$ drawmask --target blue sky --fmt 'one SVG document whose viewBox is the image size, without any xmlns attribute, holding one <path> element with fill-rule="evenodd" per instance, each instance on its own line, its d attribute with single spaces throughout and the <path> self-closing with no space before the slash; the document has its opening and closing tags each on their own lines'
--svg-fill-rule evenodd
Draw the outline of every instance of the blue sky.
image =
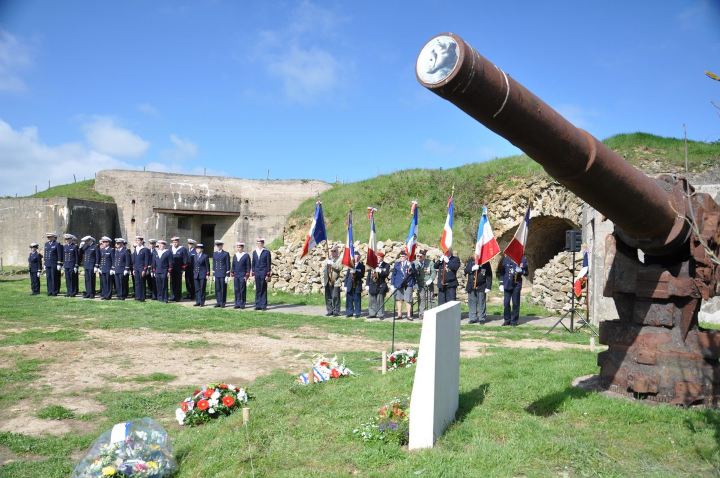
<svg viewBox="0 0 720 478">
<path fill-rule="evenodd" d="M 720 84 L 705 77 L 705 69 L 720 73 L 720 0 L 601 2 L 554 1 L 458 2 L 445 1 L 377 2 L 125 1 L 121 2 L 0 0 L 0 168 L 0 195 L 29 194 L 39 188 L 92 176 L 99 169 L 128 168 L 260 178 L 301 178 L 353 181 L 392 171 L 416 167 L 450 167 L 518 152 L 514 147 L 420 86 L 414 76 L 416 54 L 431 36 L 448 30 L 459 34 L 483 54 L 578 125 L 601 138 L 622 132 L 644 131 L 666 136 L 681 136 L 684 122 L 692 139 L 716 142 L 720 137 L 720 114 L 710 101 L 720 104 Z"/>
</svg>

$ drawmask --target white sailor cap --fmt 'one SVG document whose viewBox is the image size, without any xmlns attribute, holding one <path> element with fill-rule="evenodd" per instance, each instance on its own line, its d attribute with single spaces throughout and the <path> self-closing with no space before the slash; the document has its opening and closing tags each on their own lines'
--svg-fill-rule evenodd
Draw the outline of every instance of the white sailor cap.
<svg viewBox="0 0 720 478">
<path fill-rule="evenodd" d="M 256 240 L 256 242 L 263 243 L 265 242 L 265 239 L 262 237 L 258 237 Z"/>
<path fill-rule="evenodd" d="M 79 239 L 75 236 L 71 234 L 71 240 L 76 241 Z"/>
<path fill-rule="evenodd" d="M 172 236 L 170 240 L 173 241 L 177 241 L 175 240 L 179 241 L 181 239 L 177 236 Z"/>
<path fill-rule="evenodd" d="M 203 248 L 204 250 L 204 244 L 200 243 L 196 243 L 195 246 L 197 248 Z"/>
<path fill-rule="evenodd" d="M 120 237 L 121 238 L 116 238 L 115 241 L 117 243 L 121 243 L 125 244 L 126 242 L 126 240 L 124 238 Z"/>
<path fill-rule="evenodd" d="M 215 240 L 214 243 L 216 245 L 224 245 L 224 242 L 221 240 Z"/>
<path fill-rule="evenodd" d="M 107 236 L 102 236 L 100 240 L 100 242 L 112 242 L 112 239 Z"/>
<path fill-rule="evenodd" d="M 95 239 L 92 236 L 88 235 L 86 236 L 85 236 L 80 240 L 85 241 L 93 241 L 94 243 Z"/>
<path fill-rule="evenodd" d="M 152 238 L 147 241 L 151 244 L 156 244 L 158 242 L 157 239 Z"/>
<path fill-rule="evenodd" d="M 65 240 L 69 240 L 73 238 L 74 236 L 72 234 L 66 233 L 62 235 Z"/>
<path fill-rule="evenodd" d="M 30 244 L 30 247 L 33 248 L 38 248 L 39 246 L 39 244 L 34 242 Z"/>
<path fill-rule="evenodd" d="M 196 241 L 194 239 L 188 238 L 187 241 L 188 244 L 196 244 Z"/>
<path fill-rule="evenodd" d="M 168 243 L 165 240 L 161 239 L 157 241 L 158 244 L 162 244 L 166 245 Z"/>
<path fill-rule="evenodd" d="M 238 246 L 243 246 L 244 248 L 245 244 L 245 243 L 241 241 L 238 242 L 237 241 L 235 245 Z"/>
<path fill-rule="evenodd" d="M 135 239 L 138 240 L 144 240 L 144 236 L 140 235 L 136 235 Z"/>
<path fill-rule="evenodd" d="M 54 232 L 49 232 L 44 235 L 47 237 L 57 237 L 57 234 Z"/>
</svg>

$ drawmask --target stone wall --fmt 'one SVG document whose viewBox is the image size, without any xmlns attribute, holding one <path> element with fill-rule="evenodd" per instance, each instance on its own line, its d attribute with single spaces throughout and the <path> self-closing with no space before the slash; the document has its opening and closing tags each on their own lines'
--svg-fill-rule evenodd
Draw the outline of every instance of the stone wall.
<svg viewBox="0 0 720 478">
<path fill-rule="evenodd" d="M 59 197 L 55 198 L 16 198 L 0 199 L 0 255 L 3 265 L 26 266 L 30 243 L 36 242 L 43 246 L 46 232 L 56 232 L 62 242 L 62 234 L 71 233 L 80 238 L 86 235 L 92 235 L 97 239 L 103 235 L 117 236 L 120 232 L 116 204 Z"/>
<path fill-rule="evenodd" d="M 253 180 L 208 176 L 196 176 L 151 172 L 105 170 L 97 173 L 95 187 L 98 192 L 113 197 L 118 206 L 122 234 L 130 238 L 140 233 L 146 237 L 167 238 L 178 234 L 183 242 L 189 237 L 206 242 L 222 238 L 228 245 L 240 240 L 250 244 L 258 236 L 265 237 L 268 243 L 281 235 L 287 216 L 303 201 L 331 187 L 329 183 L 313 180 Z"/>
<path fill-rule="evenodd" d="M 562 251 L 554 257 L 542 268 L 536 271 L 529 298 L 531 302 L 551 310 L 560 312 L 570 308 L 573 279 L 572 266 L 572 253 Z M 579 273 L 582 266 L 582 253 L 575 253 L 575 276 Z M 575 305 L 584 308 L 584 297 Z"/>
</svg>

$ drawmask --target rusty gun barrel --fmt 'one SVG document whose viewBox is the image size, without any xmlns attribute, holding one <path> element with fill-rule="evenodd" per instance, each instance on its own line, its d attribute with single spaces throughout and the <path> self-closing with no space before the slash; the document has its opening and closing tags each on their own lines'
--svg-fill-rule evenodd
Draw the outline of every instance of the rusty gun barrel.
<svg viewBox="0 0 720 478">
<path fill-rule="evenodd" d="M 481 55 L 460 37 L 452 33 L 444 33 L 432 38 L 421 50 L 416 65 L 417 78 L 422 85 L 455 105 L 491 130 L 504 137 L 541 165 L 553 177 L 616 224 L 624 242 L 656 254 L 670 253 L 687 240 L 690 228 L 685 220 L 685 201 L 682 193 L 669 182 L 654 180 L 632 166 L 616 153 L 585 131 L 576 127 L 535 95 Z"/>
</svg>

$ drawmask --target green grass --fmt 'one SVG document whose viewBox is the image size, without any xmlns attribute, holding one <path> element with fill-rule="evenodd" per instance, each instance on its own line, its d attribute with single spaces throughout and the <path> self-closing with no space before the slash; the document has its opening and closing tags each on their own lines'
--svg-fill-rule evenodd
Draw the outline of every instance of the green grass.
<svg viewBox="0 0 720 478">
<path fill-rule="evenodd" d="M 36 416 L 42 419 L 57 420 L 61 420 L 72 419 L 76 417 L 75 413 L 71 410 L 59 405 L 50 405 L 38 411 Z"/>
<path fill-rule="evenodd" d="M 446 205 L 452 186 L 455 186 L 455 216 L 454 243 L 462 258 L 469 254 L 473 248 L 482 205 L 496 203 L 498 185 L 524 184 L 529 176 L 546 175 L 541 167 L 523 154 L 449 169 L 422 169 L 404 170 L 358 182 L 334 186 L 321 194 L 328 235 L 331 240 L 344 240 L 348 206 L 353 205 L 355 238 L 365 241 L 369 227 L 365 210 L 367 206 L 377 206 L 376 227 L 378 240 L 402 240 L 406 237 L 410 219 L 410 202 L 418 199 L 420 220 L 419 241 L 431 245 L 438 244 L 446 216 Z M 642 167 L 651 161 L 656 161 L 670 170 L 684 170 L 684 143 L 680 139 L 660 137 L 643 133 L 616 135 L 603 141 L 633 164 Z M 720 142 L 710 143 L 690 141 L 688 146 L 690 171 L 698 171 L 720 163 Z M 311 198 L 302 203 L 291 215 L 290 227 L 298 227 L 304 232 L 312 218 L 316 198 Z"/>
<path fill-rule="evenodd" d="M 171 382 L 177 378 L 177 376 L 170 374 L 159 372 L 155 372 L 150 374 L 135 376 L 132 380 L 139 383 L 156 382 Z"/>
<path fill-rule="evenodd" d="M 52 187 L 46 190 L 34 194 L 29 197 L 38 198 L 65 197 L 79 199 L 107 202 L 114 202 L 114 198 L 96 192 L 94 188 L 95 180 L 91 179 Z"/>
<path fill-rule="evenodd" d="M 25 345 L 37 343 L 44 341 L 53 341 L 68 342 L 81 340 L 86 337 L 86 333 L 76 329 L 62 329 L 51 331 L 36 329 L 30 329 L 16 333 L 12 333 L 0 339 L 0 347 L 14 345 Z"/>
</svg>

